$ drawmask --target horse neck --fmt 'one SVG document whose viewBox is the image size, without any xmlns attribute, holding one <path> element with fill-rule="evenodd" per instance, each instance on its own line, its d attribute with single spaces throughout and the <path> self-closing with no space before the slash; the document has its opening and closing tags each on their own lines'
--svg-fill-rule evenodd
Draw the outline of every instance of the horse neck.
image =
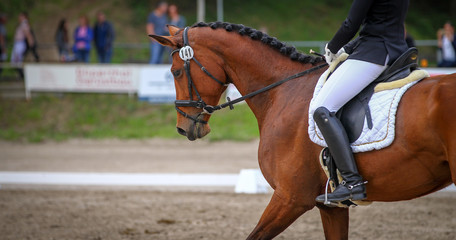
<svg viewBox="0 0 456 240">
<path fill-rule="evenodd" d="M 268 85 L 286 78 L 297 73 L 304 71 L 313 67 L 312 64 L 304 64 L 291 60 L 290 58 L 267 46 L 258 41 L 254 41 L 248 38 L 235 34 L 225 34 L 230 37 L 224 37 L 224 42 L 233 43 L 237 44 L 225 44 L 221 43 L 217 46 L 223 45 L 223 48 L 218 47 L 217 49 L 224 60 L 224 65 L 225 71 L 232 82 L 243 96 L 244 95 L 265 87 Z M 310 74 L 299 79 L 292 80 L 280 86 L 246 100 L 247 103 L 255 115 L 260 126 L 267 115 L 272 105 L 276 102 L 276 98 L 281 94 L 286 94 L 286 91 L 279 91 L 279 89 L 284 89 L 285 84 L 287 89 L 298 88 L 302 89 L 301 93 L 310 101 L 315 84 L 318 76 L 314 74 Z"/>
</svg>

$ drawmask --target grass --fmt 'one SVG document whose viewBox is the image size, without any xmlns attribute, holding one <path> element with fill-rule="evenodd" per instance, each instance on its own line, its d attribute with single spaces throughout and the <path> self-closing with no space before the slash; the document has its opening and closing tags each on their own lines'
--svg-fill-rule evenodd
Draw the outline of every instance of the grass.
<svg viewBox="0 0 456 240">
<path fill-rule="evenodd" d="M 53 95 L 43 95 L 35 98 L 31 101 L 16 100 L 0 101 L 0 139 L 11 141 L 19 141 L 40 142 L 46 140 L 60 141 L 72 138 L 89 138 L 94 139 L 115 138 L 126 139 L 163 138 L 184 138 L 176 133 L 176 112 L 173 105 L 152 105 L 124 95 L 104 94 L 66 94 L 61 97 Z M 207 138 L 212 141 L 223 140 L 237 140 L 246 141 L 258 137 L 258 129 L 255 117 L 246 104 L 237 106 L 234 111 L 224 110 L 213 115 L 210 121 L 212 131 Z"/>
</svg>

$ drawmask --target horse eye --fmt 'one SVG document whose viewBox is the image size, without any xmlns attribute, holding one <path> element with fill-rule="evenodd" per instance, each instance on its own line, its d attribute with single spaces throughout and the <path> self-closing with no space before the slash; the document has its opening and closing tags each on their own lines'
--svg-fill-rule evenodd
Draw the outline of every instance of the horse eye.
<svg viewBox="0 0 456 240">
<path fill-rule="evenodd" d="M 177 70 L 172 72 L 174 76 L 175 77 L 176 77 L 180 76 L 181 72 L 181 70 Z"/>
</svg>

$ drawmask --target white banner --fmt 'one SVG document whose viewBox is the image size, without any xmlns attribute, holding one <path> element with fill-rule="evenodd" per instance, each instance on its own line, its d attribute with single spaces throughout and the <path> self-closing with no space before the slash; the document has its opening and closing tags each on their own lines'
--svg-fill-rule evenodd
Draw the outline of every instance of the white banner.
<svg viewBox="0 0 456 240">
<path fill-rule="evenodd" d="M 152 68 L 145 68 L 141 69 L 140 74 L 140 79 L 138 91 L 138 95 L 139 99 L 155 103 L 170 103 L 174 102 L 176 97 L 174 83 L 174 79 L 170 71 L 171 65 L 156 65 Z"/>
<path fill-rule="evenodd" d="M 98 65 L 76 64 L 27 64 L 24 66 L 25 72 L 25 85 L 27 98 L 30 98 L 30 91 L 62 92 L 92 92 L 115 93 L 134 93 L 137 91 L 139 79 L 139 70 L 140 66 L 136 65 Z"/>
<path fill-rule="evenodd" d="M 117 64 L 107 65 L 95 64 L 91 65 L 85 64 L 27 64 L 24 66 L 25 72 L 25 86 L 27 100 L 31 97 L 30 93 L 34 91 L 47 92 L 87 92 L 110 93 L 126 93 L 131 94 L 138 93 L 139 99 L 150 101 L 156 103 L 173 102 L 175 99 L 174 81 L 170 69 L 171 65 L 149 65 Z"/>
</svg>

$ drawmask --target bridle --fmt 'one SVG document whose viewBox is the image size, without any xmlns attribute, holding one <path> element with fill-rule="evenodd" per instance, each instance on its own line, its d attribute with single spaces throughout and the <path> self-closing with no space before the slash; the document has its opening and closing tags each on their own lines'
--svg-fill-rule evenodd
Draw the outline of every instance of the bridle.
<svg viewBox="0 0 456 240">
<path fill-rule="evenodd" d="M 196 125 L 196 123 L 207 124 L 207 122 L 198 118 L 204 114 L 211 114 L 218 110 L 220 110 L 229 106 L 231 110 L 235 108 L 233 105 L 278 86 L 290 80 L 295 79 L 322 68 L 328 65 L 327 63 L 322 64 L 306 70 L 269 85 L 265 87 L 255 91 L 233 100 L 227 97 L 228 102 L 215 106 L 208 105 L 201 97 L 191 77 L 190 70 L 190 61 L 193 60 L 201 69 L 207 75 L 220 85 L 227 86 L 228 84 L 221 81 L 214 77 L 194 56 L 194 52 L 189 44 L 188 37 L 188 33 L 189 27 L 186 27 L 183 32 L 183 47 L 176 49 L 171 52 L 171 57 L 174 53 L 179 52 L 179 56 L 184 62 L 184 70 L 188 80 L 188 87 L 190 100 L 175 100 L 175 107 L 177 112 L 187 118 L 193 120 Z M 181 107 L 192 107 L 204 110 L 195 117 L 190 115 L 178 108 Z M 193 100 L 193 91 L 194 89 L 197 99 L 198 100 Z"/>
<path fill-rule="evenodd" d="M 175 107 L 178 112 L 185 117 L 200 123 L 205 124 L 208 122 L 198 118 L 203 114 L 211 114 L 215 111 L 213 106 L 207 105 L 201 97 L 198 91 L 195 86 L 190 73 L 190 62 L 193 58 L 194 61 L 201 69 L 204 72 L 216 82 L 223 86 L 228 86 L 228 84 L 224 83 L 216 78 L 208 71 L 202 65 L 194 56 L 194 51 L 190 46 L 188 40 L 188 32 L 189 28 L 185 27 L 183 34 L 183 47 L 179 49 L 172 51 L 171 56 L 178 51 L 180 57 L 184 62 L 184 69 L 187 76 L 188 82 L 188 88 L 190 100 L 175 100 Z M 179 107 L 192 107 L 202 109 L 204 110 L 195 117 L 192 116 L 179 109 Z M 193 91 L 194 89 L 197 99 L 198 100 L 193 100 Z"/>
</svg>

